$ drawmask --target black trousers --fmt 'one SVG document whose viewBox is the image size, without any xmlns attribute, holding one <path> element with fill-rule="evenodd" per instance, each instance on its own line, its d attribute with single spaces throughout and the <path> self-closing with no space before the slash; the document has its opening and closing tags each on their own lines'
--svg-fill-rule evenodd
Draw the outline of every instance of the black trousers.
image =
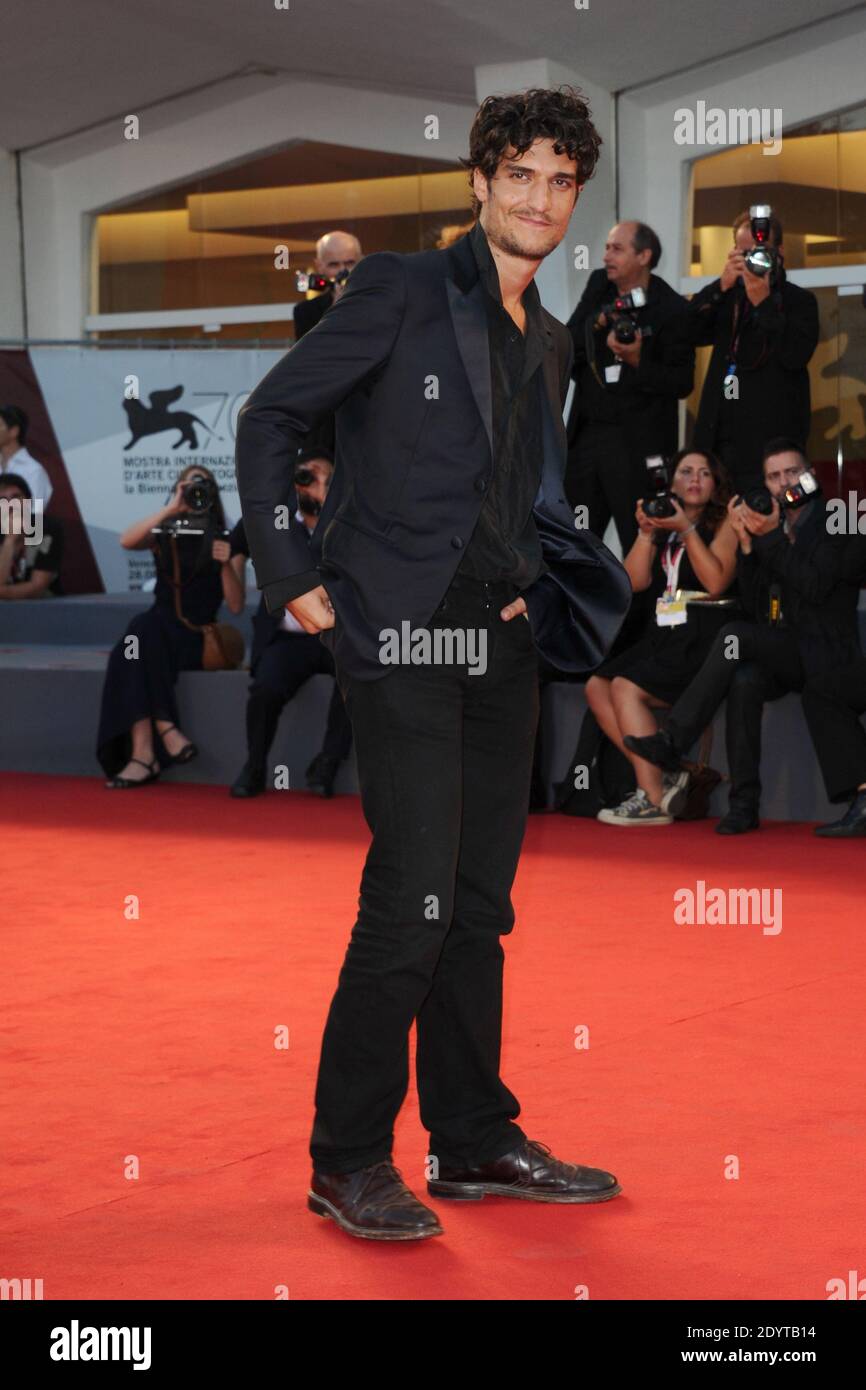
<svg viewBox="0 0 866 1390">
<path fill-rule="evenodd" d="M 282 710 L 307 680 L 317 674 L 335 675 L 332 656 L 315 634 L 300 634 L 277 629 L 257 655 L 252 667 L 246 714 L 248 757 L 250 765 L 264 774 L 267 755 L 274 738 Z M 335 682 L 329 706 L 325 736 L 321 752 L 339 762 L 348 757 L 352 740 L 352 729 L 339 688 Z"/>
<path fill-rule="evenodd" d="M 760 451 L 763 447 L 746 451 L 735 442 L 729 439 L 717 440 L 714 451 L 726 469 L 732 482 L 735 495 L 743 492 L 748 488 L 762 485 L 762 467 L 760 461 Z"/>
<path fill-rule="evenodd" d="M 790 629 L 765 626 L 745 621 L 734 621 L 722 627 L 698 674 L 672 708 L 666 726 L 678 747 L 686 751 L 711 721 L 726 697 L 726 745 L 731 783 L 730 800 L 732 807 L 756 810 L 760 800 L 761 724 L 764 704 L 780 698 L 788 692 L 802 690 L 805 680 L 796 637 Z M 738 640 L 736 648 L 729 642 L 733 636 Z"/>
<path fill-rule="evenodd" d="M 802 701 L 805 715 L 821 769 L 828 798 L 832 802 L 843 802 L 853 798 L 859 786 L 866 782 L 866 730 L 858 717 L 866 711 L 866 655 L 849 664 L 819 676 L 810 677 L 803 688 Z"/>
<path fill-rule="evenodd" d="M 635 510 L 638 497 L 647 495 L 646 480 L 638 477 L 619 426 L 614 424 L 590 423 L 580 429 L 569 452 L 564 483 L 567 498 L 571 507 L 586 506 L 588 514 L 588 529 L 602 539 L 612 517 L 615 524 L 623 555 L 628 553 L 637 536 Z"/>
<path fill-rule="evenodd" d="M 310 1149 L 315 1167 L 324 1172 L 349 1172 L 391 1157 L 394 1123 L 408 1088 L 408 1037 L 413 1020 L 417 1029 L 416 1074 L 422 1122 L 430 1134 L 430 1154 L 451 1162 L 478 1162 L 502 1156 L 526 1136 L 515 1122 L 520 1104 L 499 1077 L 504 952 L 500 938 L 512 931 L 515 919 L 510 895 L 526 824 L 538 702 L 537 655 L 529 623 L 521 616 L 503 622 L 498 612 L 517 592 L 514 585 L 457 579 L 426 627 L 473 630 L 486 635 L 486 671 L 471 675 L 466 665 L 394 665 L 382 679 L 341 679 L 354 732 L 362 805 L 372 838 L 361 880 L 360 906 L 324 1031 Z"/>
</svg>

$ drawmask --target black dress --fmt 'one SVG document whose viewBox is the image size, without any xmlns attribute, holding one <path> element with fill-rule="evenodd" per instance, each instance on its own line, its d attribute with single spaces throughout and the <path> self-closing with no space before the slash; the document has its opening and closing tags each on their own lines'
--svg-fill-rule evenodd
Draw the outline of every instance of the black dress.
<svg viewBox="0 0 866 1390">
<path fill-rule="evenodd" d="M 132 618 L 123 637 L 114 646 L 109 657 L 103 689 L 97 740 L 97 758 L 109 778 L 118 774 L 132 755 L 131 725 L 143 718 L 180 723 L 174 688 L 180 671 L 202 668 L 203 635 L 182 625 L 175 613 L 171 551 L 166 537 L 157 537 L 153 547 L 157 573 L 153 606 Z M 181 604 L 183 615 L 194 624 L 214 622 L 223 598 L 221 565 L 211 558 L 211 548 L 217 533 L 209 529 L 203 536 L 179 538 L 177 545 L 180 564 Z M 154 750 L 161 767 L 169 765 L 169 757 L 154 730 Z M 138 657 L 125 656 L 128 636 L 138 637 Z"/>
<path fill-rule="evenodd" d="M 654 602 L 646 630 L 639 641 L 599 667 L 595 674 L 609 681 L 617 676 L 624 677 L 665 704 L 672 705 L 686 689 L 702 665 L 720 628 L 738 614 L 737 606 L 716 607 L 693 603 L 687 604 L 688 622 L 675 626 L 659 626 L 655 620 Z M 662 537 L 653 559 L 653 581 L 651 587 L 653 599 L 662 596 L 666 582 L 661 556 L 671 533 L 657 533 Z M 679 589 L 703 591 L 703 586 L 696 576 L 686 551 L 681 558 L 676 584 Z M 702 523 L 696 529 L 708 547 L 716 534 L 709 525 Z M 736 594 L 735 582 L 723 597 L 730 598 Z"/>
</svg>

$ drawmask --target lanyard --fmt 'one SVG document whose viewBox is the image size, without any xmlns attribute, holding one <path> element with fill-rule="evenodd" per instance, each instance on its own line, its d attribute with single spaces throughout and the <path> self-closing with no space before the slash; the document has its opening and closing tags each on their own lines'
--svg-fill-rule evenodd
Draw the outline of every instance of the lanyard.
<svg viewBox="0 0 866 1390">
<path fill-rule="evenodd" d="M 662 552 L 661 559 L 662 566 L 667 581 L 665 591 L 665 597 L 671 597 L 676 593 L 680 566 L 685 552 L 685 543 L 673 532 L 668 539 Z"/>
</svg>

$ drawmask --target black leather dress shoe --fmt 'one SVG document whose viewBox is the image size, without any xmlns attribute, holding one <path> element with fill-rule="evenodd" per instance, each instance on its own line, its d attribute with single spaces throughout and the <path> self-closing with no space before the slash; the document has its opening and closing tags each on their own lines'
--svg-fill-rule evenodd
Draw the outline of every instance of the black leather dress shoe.
<svg viewBox="0 0 866 1390">
<path fill-rule="evenodd" d="M 548 1147 L 536 1141 L 527 1140 L 505 1155 L 490 1162 L 470 1167 L 454 1168 L 441 1163 L 438 1178 L 427 1181 L 429 1195 L 460 1200 L 482 1200 L 487 1194 L 541 1202 L 571 1204 L 607 1201 L 622 1192 L 614 1175 L 602 1170 L 563 1162 L 555 1158 Z"/>
<path fill-rule="evenodd" d="M 443 1234 L 437 1215 L 417 1198 L 403 1182 L 400 1173 L 390 1161 L 383 1161 L 348 1174 L 323 1174 L 314 1170 L 308 1195 L 308 1208 L 323 1217 L 332 1219 L 342 1229 L 353 1236 L 377 1240 L 415 1240 Z"/>
<path fill-rule="evenodd" d="M 716 834 L 729 835 L 740 834 L 759 829 L 760 825 L 757 811 L 747 807 L 731 807 L 725 815 L 720 819 L 715 828 Z"/>
<path fill-rule="evenodd" d="M 319 753 L 307 769 L 305 775 L 307 788 L 316 794 L 326 798 L 332 797 L 334 793 L 334 783 L 339 767 L 339 761 L 323 753 Z"/>
<path fill-rule="evenodd" d="M 860 791 L 854 799 L 845 814 L 837 821 L 817 826 L 814 832 L 817 836 L 832 838 L 843 838 L 866 837 L 866 791 Z"/>
<path fill-rule="evenodd" d="M 660 729 L 657 733 L 645 736 L 624 736 L 623 741 L 626 747 L 640 757 L 660 767 L 670 773 L 677 773 L 682 767 L 682 757 L 667 730 Z"/>
<path fill-rule="evenodd" d="M 230 789 L 231 797 L 248 798 L 260 795 L 265 792 L 265 775 L 263 771 L 252 768 L 247 761 Z"/>
</svg>

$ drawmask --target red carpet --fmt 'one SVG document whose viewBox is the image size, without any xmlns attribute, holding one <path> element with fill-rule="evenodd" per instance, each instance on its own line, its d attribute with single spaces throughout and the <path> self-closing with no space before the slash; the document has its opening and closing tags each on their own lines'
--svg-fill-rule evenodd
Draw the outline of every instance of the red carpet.
<svg viewBox="0 0 866 1390">
<path fill-rule="evenodd" d="M 560 1156 L 612 1169 L 625 1192 L 609 1204 L 568 1208 L 492 1199 L 476 1204 L 435 1203 L 447 1233 L 434 1241 L 398 1246 L 353 1240 L 305 1209 L 312 1096 L 322 1028 L 354 916 L 367 833 L 356 797 L 324 802 L 289 791 L 247 804 L 230 800 L 225 789 L 164 783 L 132 793 L 108 793 L 98 780 L 9 775 L 2 778 L 5 950 L 2 1249 L 1 1277 L 43 1278 L 45 1298 L 272 1299 L 283 1284 L 292 1299 L 571 1300 L 582 1285 L 593 1299 L 825 1299 L 827 1281 L 862 1267 L 865 1220 L 863 1022 L 866 958 L 861 900 L 866 843 L 815 841 L 809 827 L 776 824 L 732 842 L 713 835 L 711 823 L 630 831 L 552 815 L 531 818 L 514 894 L 518 925 L 508 940 L 503 1076 L 522 1102 L 521 1125 Z M 782 931 L 765 935 L 760 925 L 677 925 L 672 895 L 701 879 L 710 887 L 782 889 Z M 395 1162 L 422 1199 L 425 1144 L 412 1088 L 398 1122 Z M 589 1027 L 589 1050 L 574 1049 L 575 1028 Z M 289 1050 L 273 1047 L 279 1026 L 289 1028 Z M 140 899 L 138 920 L 124 916 L 129 894 Z M 130 1155 L 141 1165 L 137 1180 L 124 1176 Z M 740 1178 L 724 1177 L 733 1154 Z"/>
</svg>

